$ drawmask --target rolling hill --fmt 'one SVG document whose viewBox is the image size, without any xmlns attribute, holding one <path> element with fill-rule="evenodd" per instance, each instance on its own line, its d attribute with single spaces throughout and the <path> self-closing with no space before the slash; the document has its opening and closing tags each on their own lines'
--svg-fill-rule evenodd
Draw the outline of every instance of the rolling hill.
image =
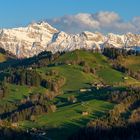
<svg viewBox="0 0 140 140">
<path fill-rule="evenodd" d="M 90 51 L 80 50 L 76 50 L 74 51 L 65 53 L 61 53 L 58 55 L 51 55 L 46 52 L 41 55 L 43 56 L 38 56 L 28 59 L 22 61 L 16 65 L 7 65 L 4 67 L 10 67 L 7 69 L 3 69 L 1 73 L 1 91 L 0 116 L 3 120 L 8 122 L 8 127 L 15 129 L 20 129 L 25 132 L 28 130 L 32 137 L 33 136 L 41 131 L 42 132 L 39 136 L 43 139 L 50 138 L 55 140 L 66 139 L 71 135 L 81 128 L 85 127 L 89 121 L 100 118 L 104 116 L 117 105 L 117 102 L 110 101 L 110 95 L 114 92 L 120 92 L 124 91 L 131 86 L 140 86 L 140 81 L 128 75 L 113 68 L 112 63 L 108 58 L 100 53 Z M 138 60 L 135 56 L 130 56 L 121 62 L 125 62 L 130 68 L 134 68 L 132 66 L 133 63 L 137 68 Z"/>
</svg>

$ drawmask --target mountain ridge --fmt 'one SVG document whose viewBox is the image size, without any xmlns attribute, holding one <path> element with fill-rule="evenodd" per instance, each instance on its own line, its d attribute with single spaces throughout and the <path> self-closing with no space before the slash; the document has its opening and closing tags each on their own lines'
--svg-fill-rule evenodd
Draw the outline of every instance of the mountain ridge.
<svg viewBox="0 0 140 140">
<path fill-rule="evenodd" d="M 106 35 L 101 34 L 103 33 L 96 32 L 94 33 L 87 31 L 77 34 L 69 34 L 58 30 L 46 22 L 43 21 L 41 22 L 29 24 L 27 27 L 23 27 L 8 29 L 1 29 L 0 32 L 0 47 L 6 50 L 7 50 L 18 57 L 18 58 L 22 58 L 31 57 L 38 54 L 43 51 L 50 51 L 53 53 L 65 51 L 72 51 L 78 49 L 94 50 L 96 49 L 100 50 L 105 47 L 114 47 L 118 48 L 135 49 L 140 49 L 140 36 L 139 34 L 135 34 L 129 33 L 121 35 L 110 33 Z"/>
</svg>

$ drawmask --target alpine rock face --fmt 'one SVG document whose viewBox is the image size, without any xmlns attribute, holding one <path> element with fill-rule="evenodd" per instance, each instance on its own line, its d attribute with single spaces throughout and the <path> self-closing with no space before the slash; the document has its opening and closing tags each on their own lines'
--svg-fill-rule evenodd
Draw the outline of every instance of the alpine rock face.
<svg viewBox="0 0 140 140">
<path fill-rule="evenodd" d="M 26 27 L 15 28 L 11 29 L 2 29 L 0 32 L 0 47 L 6 50 L 7 50 L 15 55 L 19 58 L 30 57 L 35 55 L 36 54 L 40 53 L 40 52 L 45 50 L 47 46 L 50 42 L 54 34 L 58 32 L 58 30 L 50 26 L 48 23 L 44 22 L 39 22 L 41 23 L 33 23 Z"/>
<path fill-rule="evenodd" d="M 139 49 L 140 47 L 140 35 L 138 35 L 130 33 L 122 35 L 118 35 L 111 33 L 107 34 L 109 35 L 104 35 L 98 32 L 94 33 L 86 31 L 76 35 L 68 34 L 62 31 L 60 31 L 54 28 L 46 22 L 41 22 L 37 23 L 34 23 L 30 24 L 26 27 L 15 28 L 11 29 L 4 29 L 0 30 L 0 48 L 7 50 L 18 57 L 19 58 L 31 57 L 38 54 L 43 51 L 50 51 L 53 53 L 60 51 L 60 52 L 65 51 L 71 51 L 77 49 L 84 49 L 91 50 L 96 49 L 100 50 L 105 47 L 114 47 L 118 48 L 135 49 Z"/>
</svg>

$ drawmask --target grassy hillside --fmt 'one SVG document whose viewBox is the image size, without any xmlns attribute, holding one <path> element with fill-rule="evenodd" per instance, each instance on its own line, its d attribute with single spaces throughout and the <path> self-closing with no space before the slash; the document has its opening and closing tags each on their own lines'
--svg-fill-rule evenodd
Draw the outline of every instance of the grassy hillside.
<svg viewBox="0 0 140 140">
<path fill-rule="evenodd" d="M 112 68 L 112 67 L 109 63 L 108 59 L 104 56 L 102 54 L 89 52 L 80 50 L 78 50 L 74 52 L 69 52 L 59 57 L 56 61 L 56 62 L 60 62 L 65 63 L 63 62 L 85 61 L 91 68 L 95 68 L 96 70 L 96 74 L 92 75 L 94 74 L 87 76 L 86 74 L 86 77 L 92 77 L 90 78 L 94 81 L 92 82 L 97 82 L 101 81 L 107 84 L 111 84 L 112 85 L 117 84 L 121 85 L 134 84 L 138 82 L 134 79 L 130 77 L 129 76 L 129 80 L 124 80 L 124 78 L 126 75 Z M 63 74 L 67 73 L 67 71 L 69 67 L 73 68 L 73 70 L 71 68 L 71 73 L 69 70 L 68 72 L 71 76 L 76 77 L 75 79 L 79 78 L 78 74 L 77 77 L 75 74 L 77 73 L 73 72 L 74 68 L 75 69 L 78 71 L 82 70 L 82 67 L 80 67 L 76 65 L 73 66 L 61 66 L 61 72 L 63 68 L 64 69 L 62 73 Z M 57 67 L 52 67 L 58 69 L 60 69 Z M 138 67 L 136 63 L 135 66 L 137 66 Z M 85 80 L 87 79 L 85 78 L 84 78 Z M 76 81 L 75 84 L 77 83 Z M 83 79 L 82 77 L 81 79 Z M 137 60 L 138 62 L 138 59 Z"/>
<path fill-rule="evenodd" d="M 88 87 L 89 86 L 88 83 L 92 83 L 92 81 L 94 81 L 96 77 L 94 75 L 85 73 L 82 71 L 80 66 L 72 66 L 64 65 L 62 66 L 49 67 L 39 69 L 39 72 L 40 70 L 43 74 L 44 73 L 50 70 L 57 70 L 61 76 L 65 77 L 66 81 L 66 83 L 63 88 L 65 90 L 69 91 L 73 90 L 77 90 L 84 87 Z"/>
<path fill-rule="evenodd" d="M 133 71 L 139 71 L 140 69 L 140 56 L 125 56 L 127 57 L 123 57 L 120 62 L 121 65 L 127 68 L 128 68 Z"/>
<path fill-rule="evenodd" d="M 26 121 L 23 123 L 21 123 L 21 126 L 27 128 L 37 127 L 41 127 L 43 126 L 47 128 L 45 129 L 48 129 L 47 137 L 48 137 L 55 140 L 67 139 L 70 135 L 77 131 L 80 127 L 84 127 L 91 119 L 100 117 L 105 114 L 105 112 L 113 108 L 114 105 L 110 103 L 103 101 L 92 99 L 94 100 L 87 101 L 82 103 L 78 103 L 61 107 L 54 113 L 47 114 L 41 115 L 37 117 L 34 123 Z M 88 110 L 92 113 L 87 116 L 83 116 L 82 113 L 83 111 L 87 111 Z"/>
<path fill-rule="evenodd" d="M 19 101 L 28 96 L 32 93 L 33 94 L 40 93 L 44 94 L 42 93 L 45 93 L 46 89 L 41 87 L 31 87 L 18 85 L 10 84 L 6 84 L 8 94 L 6 94 L 5 98 L 2 100 L 1 100 L 0 104 L 3 104 L 5 101 L 5 103 L 8 102 L 14 102 Z"/>
<path fill-rule="evenodd" d="M 90 52 L 82 50 L 81 50 L 77 50 L 73 52 L 71 52 L 65 53 L 65 54 L 59 57 L 56 61 L 56 62 L 60 62 L 75 61 L 87 61 L 85 62 L 92 66 L 97 66 L 104 65 L 104 64 L 108 65 L 107 60 L 107 58 L 101 54 L 99 53 L 93 53 L 89 51 Z"/>
<path fill-rule="evenodd" d="M 45 104 L 50 103 L 56 106 L 56 111 L 52 112 L 44 112 L 34 116 L 34 120 L 33 121 L 29 119 L 18 122 L 21 129 L 25 130 L 35 128 L 44 128 L 45 131 L 47 131 L 47 137 L 48 137 L 54 140 L 58 140 L 67 139 L 71 134 L 75 132 L 79 129 L 87 125 L 88 121 L 104 116 L 107 112 L 113 108 L 115 104 L 109 101 L 107 98 L 112 91 L 117 91 L 122 90 L 131 85 L 140 85 L 139 81 L 121 72 L 114 69 L 111 64 L 108 58 L 99 53 L 94 53 L 89 51 L 79 50 L 62 54 L 57 58 L 56 58 L 51 61 L 45 58 L 41 58 L 41 62 L 39 65 L 35 65 L 34 62 L 40 62 L 38 58 L 34 58 L 39 61 L 31 60 L 33 63 L 28 60 L 29 67 L 22 67 L 24 65 L 17 64 L 21 67 L 15 69 L 14 68 L 3 71 L 0 74 L 0 78 L 1 82 L 4 82 L 4 76 L 7 76 L 12 70 L 16 72 L 17 78 L 12 81 L 21 80 L 20 74 L 25 74 L 25 77 L 21 77 L 25 80 L 30 81 L 26 76 L 28 74 L 22 73 L 24 69 L 31 73 L 35 75 L 28 75 L 28 77 L 38 75 L 41 79 L 52 82 L 49 87 L 56 85 L 55 81 L 57 81 L 62 78 L 64 83 L 60 86 L 59 93 L 57 96 L 49 100 L 45 98 L 45 100 L 39 98 L 40 102 L 35 101 L 34 104 L 39 106 L 42 102 Z M 50 91 L 50 94 L 54 94 L 48 87 L 49 83 L 46 83 L 46 87 L 42 87 L 41 81 L 40 85 L 36 86 L 28 85 L 24 84 L 6 83 L 7 94 L 2 98 L 0 103 L 1 107 L 5 104 L 5 106 L 8 104 L 15 103 L 15 108 L 19 108 L 17 104 L 20 104 L 22 99 L 32 94 L 36 95 L 41 93 L 41 95 L 45 96 L 46 91 Z M 133 56 L 122 60 L 122 64 L 124 64 L 132 69 L 139 69 L 139 59 Z M 76 102 L 69 102 L 68 98 L 72 96 L 76 98 Z M 98 84 L 103 84 L 103 87 L 97 88 L 95 85 Z M 81 92 L 81 89 L 89 89 L 90 91 Z M 82 115 L 83 112 L 88 112 L 87 116 Z M 20 112 L 19 115 L 24 114 L 24 112 Z M 88 68 L 88 71 L 85 71 L 85 68 Z M 91 69 L 96 71 L 92 72 L 91 73 Z M 51 85 L 53 83 L 54 85 Z M 28 107 L 28 101 L 27 104 Z"/>
</svg>

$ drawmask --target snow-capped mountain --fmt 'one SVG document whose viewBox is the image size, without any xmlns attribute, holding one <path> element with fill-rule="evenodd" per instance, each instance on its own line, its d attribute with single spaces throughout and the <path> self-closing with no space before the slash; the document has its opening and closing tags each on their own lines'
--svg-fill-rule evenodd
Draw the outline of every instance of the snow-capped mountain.
<svg viewBox="0 0 140 140">
<path fill-rule="evenodd" d="M 29 57 L 39 53 L 40 52 L 45 50 L 47 46 L 51 41 L 52 38 L 54 34 L 58 32 L 58 30 L 49 25 L 49 24 L 45 22 L 41 22 L 39 23 L 33 23 L 27 26 L 28 27 L 24 27 L 9 29 L 4 29 L 0 30 L 0 47 L 6 50 L 7 50 L 17 56 L 21 58 L 25 57 Z"/>
<path fill-rule="evenodd" d="M 107 34 L 109 35 L 104 35 L 100 33 L 93 33 L 86 31 L 79 34 L 74 35 L 68 34 L 62 31 L 60 31 L 54 28 L 46 22 L 40 22 L 38 23 L 34 23 L 30 24 L 26 27 L 15 28 L 11 29 L 4 29 L 0 30 L 0 47 L 6 50 L 7 50 L 15 55 L 19 58 L 30 57 L 35 55 L 45 50 L 50 51 L 54 53 L 58 51 L 72 51 L 72 50 L 84 48 L 85 49 L 99 49 L 99 50 L 104 47 L 114 47 L 121 48 L 123 47 L 127 49 L 138 47 L 140 46 L 140 35 L 138 35 L 130 33 L 122 35 L 118 35 L 111 33 Z"/>
</svg>

